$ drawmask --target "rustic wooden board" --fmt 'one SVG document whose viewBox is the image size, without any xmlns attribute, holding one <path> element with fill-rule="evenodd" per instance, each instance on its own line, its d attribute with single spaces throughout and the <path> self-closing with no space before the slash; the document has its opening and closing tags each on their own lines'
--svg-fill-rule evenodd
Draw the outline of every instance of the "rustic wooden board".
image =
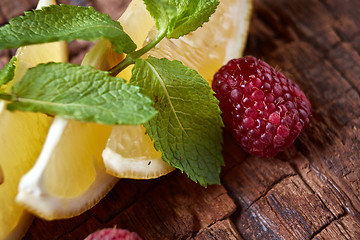
<svg viewBox="0 0 360 240">
<path fill-rule="evenodd" d="M 311 124 L 290 149 L 273 159 L 265 160 L 248 156 L 233 142 L 231 136 L 225 131 L 224 156 L 227 164 L 222 173 L 222 185 L 205 189 L 192 182 L 179 172 L 154 180 L 145 181 L 121 180 L 109 194 L 94 208 L 75 218 L 51 222 L 35 219 L 24 239 L 81 239 L 91 232 L 104 227 L 123 227 L 137 232 L 145 239 L 322 239 L 360 239 L 360 159 L 359 155 L 360 101 L 360 37 L 359 30 L 360 1 L 344 0 L 254 0 L 254 10 L 246 53 L 263 59 L 280 69 L 303 88 L 313 105 L 313 118 Z M 4 24 L 7 19 L 35 6 L 35 0 L 0 0 L 0 24 Z M 111 0 L 84 1 L 78 0 L 77 3 L 88 4 L 108 13 L 115 19 L 121 14 L 129 1 Z M 90 44 L 81 42 L 71 44 L 72 61 L 77 63 Z M 4 64 L 14 51 L 1 51 L 0 64 Z"/>
</svg>

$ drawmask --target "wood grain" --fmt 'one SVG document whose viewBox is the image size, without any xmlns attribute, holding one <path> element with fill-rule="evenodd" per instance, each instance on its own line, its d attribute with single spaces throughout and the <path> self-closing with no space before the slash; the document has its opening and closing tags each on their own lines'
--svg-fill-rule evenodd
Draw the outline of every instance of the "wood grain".
<svg viewBox="0 0 360 240">
<path fill-rule="evenodd" d="M 144 181 L 121 180 L 109 194 L 94 208 L 75 218 L 48 222 L 36 218 L 24 239 L 82 239 L 90 233 L 100 228 L 117 226 L 135 231 L 145 239 L 288 239 L 315 239 L 319 240 L 346 239 L 360 239 L 360 158 L 359 154 L 360 112 L 360 29 L 360 1 L 344 0 L 255 0 L 246 53 L 264 59 L 285 73 L 302 88 L 311 101 L 313 109 L 313 118 L 309 127 L 303 132 L 290 149 L 272 159 L 266 160 L 248 156 L 235 144 L 228 132 L 224 132 L 224 156 L 226 164 L 222 172 L 222 185 L 202 188 L 177 171 L 160 179 Z M 36 0 L 0 0 L 0 23 L 4 24 L 9 18 L 35 6 Z M 91 4 L 96 8 L 110 14 L 115 20 L 122 13 L 129 1 L 78 1 L 81 4 Z M 71 44 L 71 61 L 79 62 L 83 53 L 92 45 L 81 42 Z M 6 63 L 14 51 L 0 52 L 0 65 Z"/>
</svg>

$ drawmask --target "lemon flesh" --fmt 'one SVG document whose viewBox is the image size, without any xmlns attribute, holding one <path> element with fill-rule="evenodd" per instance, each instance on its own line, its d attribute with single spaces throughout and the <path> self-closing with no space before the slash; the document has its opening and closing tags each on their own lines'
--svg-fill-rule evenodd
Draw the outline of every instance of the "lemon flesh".
<svg viewBox="0 0 360 240">
<path fill-rule="evenodd" d="M 20 177 L 30 169 L 34 163 L 40 151 L 50 125 L 53 119 L 41 113 L 19 112 L 11 112 L 6 109 L 6 102 L 0 100 L 0 123 L 3 127 L 0 132 L 0 164 L 2 168 L 3 176 L 3 182 L 0 186 L 0 206 L 2 206 L 0 212 L 0 239 L 19 239 L 23 236 L 31 222 L 33 216 L 28 213 L 24 208 L 15 203 L 15 198 Z M 20 79 L 27 69 L 41 63 L 52 61 L 57 62 L 67 62 L 67 47 L 65 42 L 56 42 L 54 43 L 49 43 L 22 47 L 18 49 L 16 55 L 17 59 L 14 80 L 7 87 L 8 92 L 12 84 Z M 40 1 L 37 8 L 52 4 L 57 4 L 54 0 Z"/>
<path fill-rule="evenodd" d="M 106 148 L 103 153 L 103 157 L 109 173 L 115 176 L 123 178 L 146 179 L 156 178 L 171 172 L 174 168 L 162 160 L 161 153 L 155 150 L 153 146 L 153 143 L 148 135 L 145 135 L 145 127 L 141 126 L 126 126 L 114 127 L 110 138 Z"/>
<path fill-rule="evenodd" d="M 221 0 L 217 9 L 208 22 L 194 32 L 178 39 L 164 39 L 143 57 L 150 55 L 160 58 L 165 57 L 172 60 L 176 59 L 181 61 L 187 66 L 196 70 L 211 84 L 212 78 L 216 71 L 224 64 L 232 58 L 241 57 L 246 43 L 252 5 L 251 0 Z M 103 153 L 104 163 L 108 172 L 118 177 L 142 179 L 159 177 L 168 173 L 175 169 L 161 159 L 161 153 L 156 151 L 149 136 L 145 134 L 145 128 L 142 126 L 114 126 L 107 145 Z M 121 17 L 120 21 L 124 29 L 132 38 L 139 47 L 149 42 L 156 37 L 157 32 L 154 26 L 154 21 L 147 11 L 143 2 L 139 0 L 133 0 L 130 4 L 128 8 Z M 119 74 L 118 76 L 129 80 L 131 76 L 131 66 Z"/>
</svg>

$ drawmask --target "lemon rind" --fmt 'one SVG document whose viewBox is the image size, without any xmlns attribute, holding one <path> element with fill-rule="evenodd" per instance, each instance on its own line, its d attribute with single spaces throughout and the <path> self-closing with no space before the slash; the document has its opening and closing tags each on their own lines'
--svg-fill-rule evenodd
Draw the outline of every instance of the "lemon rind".
<svg viewBox="0 0 360 240">
<path fill-rule="evenodd" d="M 103 152 L 104 163 L 106 167 L 106 171 L 110 174 L 120 178 L 143 179 L 150 179 L 157 178 L 161 176 L 165 175 L 173 171 L 175 167 L 173 167 L 164 161 L 160 158 L 154 158 L 150 159 L 144 158 L 127 158 L 122 156 L 111 149 L 107 147 Z"/>
</svg>

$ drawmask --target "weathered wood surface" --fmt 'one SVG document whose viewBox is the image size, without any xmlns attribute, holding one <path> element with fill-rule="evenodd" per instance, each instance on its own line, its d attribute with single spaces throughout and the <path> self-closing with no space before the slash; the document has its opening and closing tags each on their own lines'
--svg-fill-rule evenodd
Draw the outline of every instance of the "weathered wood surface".
<svg viewBox="0 0 360 240">
<path fill-rule="evenodd" d="M 232 140 L 229 134 L 225 133 L 224 155 L 227 164 L 222 173 L 222 185 L 205 189 L 193 183 L 177 171 L 160 179 L 145 181 L 121 180 L 111 192 L 96 207 L 77 217 L 67 220 L 47 222 L 36 218 L 24 239 L 82 239 L 88 234 L 100 228 L 117 226 L 135 231 L 145 239 L 319 239 L 360 239 L 360 159 L 359 155 L 360 101 L 360 28 L 360 1 L 346 0 L 254 0 L 254 10 L 246 53 L 262 58 L 283 71 L 303 88 L 313 105 L 313 118 L 310 126 L 299 138 L 290 149 L 273 159 L 265 160 L 246 155 Z M 5 23 L 7 19 L 35 6 L 35 0 L 0 0 L 0 24 Z M 91 3 L 97 8 L 109 13 L 116 19 L 129 1 L 111 0 L 99 1 L 75 1 L 79 3 Z M 72 44 L 72 61 L 79 62 L 79 49 L 84 50 L 89 46 L 83 42 Z M 6 63 L 12 51 L 3 51 L 0 55 L 0 64 Z"/>
</svg>

